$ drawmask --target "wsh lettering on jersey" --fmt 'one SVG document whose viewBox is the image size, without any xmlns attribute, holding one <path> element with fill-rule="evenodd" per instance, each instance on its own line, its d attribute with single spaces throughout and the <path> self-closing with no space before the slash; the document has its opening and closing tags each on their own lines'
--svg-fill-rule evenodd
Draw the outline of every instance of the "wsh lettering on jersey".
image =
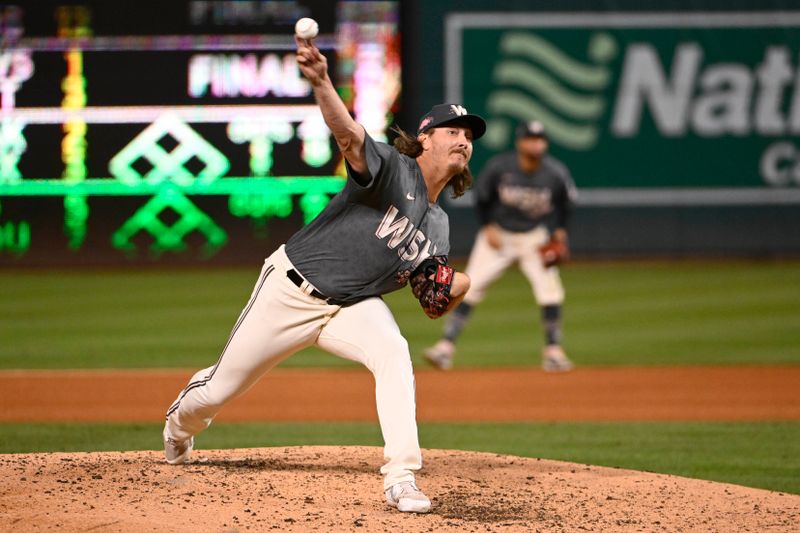
<svg viewBox="0 0 800 533">
<path fill-rule="evenodd" d="M 376 237 L 382 240 L 388 237 L 386 244 L 389 249 L 396 249 L 401 259 L 412 262 L 414 268 L 420 264 L 426 258 L 436 254 L 436 245 L 428 239 L 421 230 L 415 228 L 414 224 L 405 216 L 399 216 L 399 210 L 391 204 L 375 233 Z"/>
</svg>

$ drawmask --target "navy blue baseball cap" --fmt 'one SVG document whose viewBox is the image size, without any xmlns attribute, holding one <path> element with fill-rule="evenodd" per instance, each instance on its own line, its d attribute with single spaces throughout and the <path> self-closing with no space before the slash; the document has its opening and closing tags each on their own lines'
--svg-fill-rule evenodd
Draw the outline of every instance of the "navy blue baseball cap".
<svg viewBox="0 0 800 533">
<path fill-rule="evenodd" d="M 418 135 L 430 129 L 442 126 L 449 123 L 461 121 L 467 124 L 473 135 L 473 141 L 479 138 L 486 132 L 486 124 L 483 118 L 478 115 L 468 113 L 466 109 L 462 106 L 457 104 L 445 104 L 434 105 L 431 110 L 421 118 L 417 132 Z"/>
<path fill-rule="evenodd" d="M 547 139 L 547 135 L 543 124 L 537 120 L 531 120 L 533 121 L 522 122 L 517 126 L 516 133 L 517 139 L 529 137 L 539 137 Z"/>
</svg>

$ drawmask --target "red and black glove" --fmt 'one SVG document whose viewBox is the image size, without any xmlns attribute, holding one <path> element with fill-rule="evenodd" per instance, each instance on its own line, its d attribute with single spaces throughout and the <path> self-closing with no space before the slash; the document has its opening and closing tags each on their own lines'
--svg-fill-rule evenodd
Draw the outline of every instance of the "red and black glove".
<svg viewBox="0 0 800 533">
<path fill-rule="evenodd" d="M 439 258 L 428 258 L 422 262 L 418 268 L 411 274 L 410 281 L 413 294 L 418 299 L 423 310 L 428 317 L 435 319 L 445 314 L 450 302 L 450 292 L 454 276 L 454 269 L 445 264 Z"/>
<path fill-rule="evenodd" d="M 567 260 L 569 257 L 569 251 L 565 242 L 561 240 L 552 239 L 547 243 L 539 247 L 539 252 L 542 258 L 543 265 L 547 268 L 560 264 Z"/>
</svg>

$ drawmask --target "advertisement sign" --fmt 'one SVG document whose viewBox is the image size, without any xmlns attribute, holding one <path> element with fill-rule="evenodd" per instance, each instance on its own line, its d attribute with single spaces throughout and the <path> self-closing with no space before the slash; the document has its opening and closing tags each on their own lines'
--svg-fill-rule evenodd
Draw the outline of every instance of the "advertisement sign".
<svg viewBox="0 0 800 533">
<path fill-rule="evenodd" d="M 582 190 L 584 203 L 763 204 L 800 203 L 800 12 L 756 13 L 470 13 L 451 13 L 446 19 L 446 97 L 487 118 L 488 131 L 475 147 L 474 168 L 480 169 L 489 155 L 513 147 L 513 132 L 517 121 L 538 119 L 546 125 L 553 153 L 568 164 Z"/>
</svg>

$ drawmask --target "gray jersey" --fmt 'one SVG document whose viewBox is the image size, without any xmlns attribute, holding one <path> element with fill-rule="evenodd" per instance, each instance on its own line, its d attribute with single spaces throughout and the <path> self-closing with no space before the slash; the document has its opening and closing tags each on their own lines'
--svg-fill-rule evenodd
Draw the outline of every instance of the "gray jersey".
<svg viewBox="0 0 800 533">
<path fill-rule="evenodd" d="M 286 254 L 299 272 L 323 294 L 341 301 L 351 303 L 399 289 L 405 285 L 411 272 L 426 258 L 432 256 L 446 256 L 449 252 L 449 223 L 447 215 L 437 204 L 429 205 L 426 185 L 416 160 L 401 154 L 388 144 L 376 142 L 366 135 L 364 147 L 368 169 L 365 176 L 355 175 L 348 164 L 348 178 L 344 188 L 314 220 L 291 237 L 286 244 Z"/>
<path fill-rule="evenodd" d="M 477 197 L 476 205 L 479 220 L 481 224 L 495 223 L 506 230 L 514 232 L 528 231 L 543 223 L 547 223 L 552 227 L 565 227 L 577 193 L 571 176 L 566 166 L 556 159 L 548 155 L 543 156 L 539 169 L 532 173 L 526 173 L 519 168 L 516 152 L 508 152 L 494 157 L 488 161 L 478 178 L 475 189 Z"/>
</svg>

